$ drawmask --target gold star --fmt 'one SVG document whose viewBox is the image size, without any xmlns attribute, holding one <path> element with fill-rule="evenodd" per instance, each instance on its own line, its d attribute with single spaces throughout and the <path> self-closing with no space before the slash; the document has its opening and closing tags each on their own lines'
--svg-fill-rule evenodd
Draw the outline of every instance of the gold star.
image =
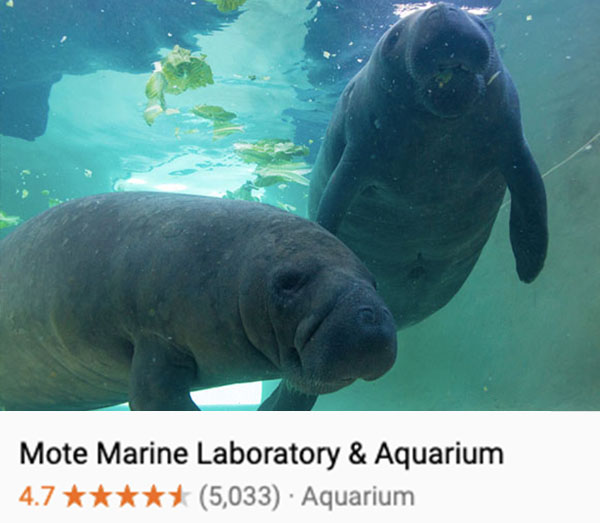
<svg viewBox="0 0 600 523">
<path fill-rule="evenodd" d="M 96 507 L 97 505 L 102 504 L 108 507 L 108 503 L 107 498 L 113 492 L 108 492 L 104 491 L 102 484 L 100 484 L 97 491 L 95 492 L 91 492 L 89 493 L 95 497 L 95 501 L 93 506 Z"/>
<path fill-rule="evenodd" d="M 149 492 L 141 492 L 148 497 L 146 507 L 151 506 L 149 505 L 155 504 L 161 507 L 160 499 L 159 498 L 165 493 L 157 491 L 156 486 L 153 484 Z"/>
<path fill-rule="evenodd" d="M 83 491 L 78 491 L 76 485 L 74 484 L 71 491 L 63 492 L 69 498 L 68 502 L 67 507 L 71 506 L 72 504 L 76 504 L 82 508 L 81 497 L 86 493 Z"/>
<path fill-rule="evenodd" d="M 121 500 L 120 507 L 122 507 L 126 504 L 128 504 L 134 507 L 135 507 L 133 497 L 139 493 L 137 492 L 132 492 L 130 489 L 129 485 L 127 484 L 124 489 L 124 490 L 120 492 L 116 492 L 117 495 L 121 496 Z"/>
</svg>

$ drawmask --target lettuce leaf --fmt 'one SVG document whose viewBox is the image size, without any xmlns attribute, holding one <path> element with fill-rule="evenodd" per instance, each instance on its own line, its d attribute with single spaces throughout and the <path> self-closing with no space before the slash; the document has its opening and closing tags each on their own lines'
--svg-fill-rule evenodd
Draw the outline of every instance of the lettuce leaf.
<svg viewBox="0 0 600 523">
<path fill-rule="evenodd" d="M 281 183 L 297 183 L 305 186 L 309 186 L 309 180 L 302 175 L 311 172 L 306 163 L 302 162 L 292 162 L 288 163 L 263 167 L 257 167 L 255 171 L 257 177 L 254 183 L 256 187 L 265 187 Z"/>
<path fill-rule="evenodd" d="M 203 105 L 197 105 L 190 111 L 195 115 L 213 122 L 213 138 L 214 140 L 222 138 L 238 132 L 243 132 L 243 125 L 231 123 L 231 121 L 237 117 L 236 113 L 228 112 L 219 106 Z"/>
<path fill-rule="evenodd" d="M 226 191 L 226 195 L 222 197 L 225 199 L 235 199 L 249 201 L 260 201 L 259 198 L 252 195 L 252 191 L 258 188 L 249 180 L 244 183 L 244 184 L 234 191 Z"/>
<path fill-rule="evenodd" d="M 257 164 L 255 171 L 256 179 L 253 184 L 257 187 L 266 187 L 281 183 L 297 183 L 308 187 L 309 181 L 304 175 L 311 171 L 309 167 L 304 161 L 298 161 L 298 157 L 308 156 L 309 152 L 308 147 L 294 144 L 291 140 L 276 139 L 265 139 L 252 143 L 239 142 L 233 145 L 236 153 L 244 162 Z"/>
<path fill-rule="evenodd" d="M 235 10 L 246 2 L 246 0 L 206 0 L 207 2 L 212 3 L 216 5 L 218 10 L 222 12 L 227 12 Z"/>
<path fill-rule="evenodd" d="M 287 163 L 299 156 L 306 156 L 310 153 L 308 147 L 295 144 L 288 140 L 274 138 L 276 139 L 265 139 L 252 143 L 239 142 L 233 145 L 236 153 L 241 159 L 247 163 L 255 163 L 263 167 L 269 165 Z"/>
<path fill-rule="evenodd" d="M 221 106 L 197 105 L 190 111 L 194 114 L 202 118 L 208 119 L 214 122 L 228 122 L 232 120 L 238 116 L 234 113 L 224 110 Z"/>
<path fill-rule="evenodd" d="M 164 93 L 178 95 L 189 89 L 194 89 L 214 83 L 211 67 L 206 62 L 206 54 L 199 57 L 192 56 L 190 50 L 175 45 L 173 49 L 166 57 L 161 60 L 145 86 L 145 94 L 148 101 L 143 117 L 148 125 L 152 125 L 157 117 L 164 112 L 168 111 Z"/>
<path fill-rule="evenodd" d="M 214 83 L 211 67 L 206 62 L 206 55 L 202 55 L 198 57 L 191 56 L 191 51 L 176 45 L 172 51 L 161 61 L 162 73 L 166 82 L 164 88 L 164 92 L 171 94 L 180 94 L 188 89 L 194 89 Z"/>
<path fill-rule="evenodd" d="M 2 211 L 0 211 L 0 229 L 6 228 L 18 225 L 21 221 L 21 218 L 17 216 L 11 216 L 7 215 Z"/>
</svg>

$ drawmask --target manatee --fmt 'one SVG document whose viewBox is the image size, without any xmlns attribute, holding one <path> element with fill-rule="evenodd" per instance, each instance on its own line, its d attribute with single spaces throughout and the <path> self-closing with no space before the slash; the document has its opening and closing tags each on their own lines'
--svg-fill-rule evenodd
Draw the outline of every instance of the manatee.
<svg viewBox="0 0 600 523">
<path fill-rule="evenodd" d="M 337 104 L 312 171 L 309 198 L 309 216 L 337 236 L 354 251 L 376 277 L 379 292 L 394 315 L 398 329 L 419 322 L 444 306 L 459 291 L 483 250 L 508 187 L 511 199 L 510 238 L 519 279 L 531 283 L 543 268 L 548 242 L 546 195 L 542 180 L 523 133 L 518 96 L 514 85 L 495 48 L 492 36 L 483 19 L 444 2 L 399 19 L 379 40 L 366 64 L 347 85 Z"/>
<path fill-rule="evenodd" d="M 27 221 L 0 242 L 0 405 L 6 409 L 93 409 L 127 401 L 133 410 L 196 410 L 188 392 L 214 386 L 282 377 L 282 383 L 262 408 L 277 409 L 311 409 L 317 394 L 336 391 L 358 379 L 373 380 L 388 370 L 395 360 L 396 340 L 392 316 L 376 292 L 372 275 L 343 243 L 315 223 L 263 204 L 177 194 L 141 192 L 104 194 L 69 201 Z"/>
</svg>

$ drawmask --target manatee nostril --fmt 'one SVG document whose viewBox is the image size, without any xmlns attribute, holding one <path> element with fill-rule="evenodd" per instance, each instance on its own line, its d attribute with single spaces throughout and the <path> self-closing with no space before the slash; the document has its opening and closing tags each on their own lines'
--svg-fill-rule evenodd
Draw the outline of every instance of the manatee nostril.
<svg viewBox="0 0 600 523">
<path fill-rule="evenodd" d="M 382 304 L 359 307 L 359 322 L 357 335 L 355 339 L 357 354 L 356 365 L 354 369 L 356 376 L 368 381 L 377 379 L 390 369 L 395 360 L 397 347 L 395 324 L 391 312 Z"/>
<path fill-rule="evenodd" d="M 358 311 L 359 319 L 362 323 L 374 324 L 376 321 L 375 313 L 372 307 L 367 306 L 359 307 L 359 313 Z"/>
</svg>

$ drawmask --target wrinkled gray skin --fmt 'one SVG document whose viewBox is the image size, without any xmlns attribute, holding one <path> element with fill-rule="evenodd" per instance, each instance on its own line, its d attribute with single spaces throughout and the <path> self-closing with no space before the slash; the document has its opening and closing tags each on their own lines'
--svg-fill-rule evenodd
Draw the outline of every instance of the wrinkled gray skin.
<svg viewBox="0 0 600 523">
<path fill-rule="evenodd" d="M 358 258 L 337 239 L 316 224 L 268 206 L 254 203 L 163 193 L 116 193 L 83 198 L 60 205 L 24 223 L 0 243 L 0 405 L 7 409 L 91 409 L 128 401 L 133 410 L 195 410 L 189 391 L 232 383 L 283 377 L 284 381 L 263 406 L 270 409 L 311 409 L 317 394 L 335 391 L 359 378 L 376 379 L 392 366 L 397 350 L 392 316 L 375 290 L 373 279 Z"/>
<path fill-rule="evenodd" d="M 349 245 L 375 276 L 381 296 L 393 313 L 398 329 L 422 320 L 446 304 L 460 288 L 471 271 L 487 241 L 508 185 L 511 197 L 510 238 L 520 280 L 532 282 L 543 267 L 548 243 L 545 189 L 523 134 L 517 92 L 495 49 L 492 36 L 481 19 L 444 2 L 400 20 L 382 36 L 365 67 L 349 82 L 338 103 L 312 173 L 308 215 Z"/>
</svg>

